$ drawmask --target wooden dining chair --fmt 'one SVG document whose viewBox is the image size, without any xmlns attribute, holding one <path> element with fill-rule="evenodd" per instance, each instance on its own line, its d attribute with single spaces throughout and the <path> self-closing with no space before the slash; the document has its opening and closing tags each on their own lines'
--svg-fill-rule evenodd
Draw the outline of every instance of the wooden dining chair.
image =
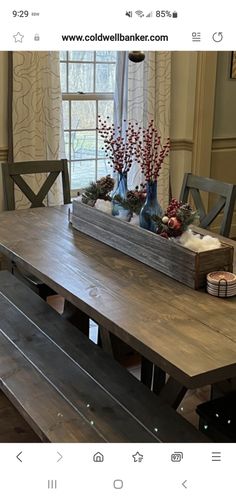
<svg viewBox="0 0 236 498">
<path fill-rule="evenodd" d="M 15 185 L 17 185 L 20 190 L 31 203 L 30 208 L 44 207 L 45 205 L 44 201 L 57 178 L 61 175 L 63 198 L 64 204 L 67 204 L 71 202 L 69 178 L 67 160 L 63 158 L 62 160 L 36 161 L 9 163 L 2 163 L 2 170 L 3 186 L 5 198 L 5 205 L 7 210 L 15 210 L 16 206 L 15 199 Z M 29 273 L 22 270 L 14 263 L 11 263 L 11 271 L 28 285 L 45 300 L 46 300 L 48 296 L 56 294 L 52 289 Z M 45 174 L 45 179 L 37 194 L 33 191 L 26 181 L 27 175 L 38 174 Z"/>
<path fill-rule="evenodd" d="M 180 196 L 180 200 L 185 203 L 188 202 L 190 193 L 197 210 L 198 210 L 200 219 L 200 227 L 208 229 L 212 223 L 221 212 L 222 216 L 220 225 L 219 234 L 229 238 L 236 197 L 236 185 L 223 182 L 210 178 L 198 176 L 189 173 L 185 173 Z M 201 192 L 205 192 L 215 194 L 217 195 L 217 199 L 213 206 L 208 213 L 206 211 L 202 201 Z"/>
<path fill-rule="evenodd" d="M 30 202 L 32 208 L 45 206 L 44 201 L 53 185 L 60 174 L 61 174 L 62 182 L 63 198 L 64 204 L 71 203 L 69 178 L 67 160 L 62 158 L 62 160 L 38 161 L 33 161 L 13 163 L 2 163 L 2 169 L 3 183 L 6 205 L 7 210 L 15 210 L 15 184 Z M 38 193 L 35 193 L 27 183 L 24 177 L 34 174 L 45 174 L 47 175 Z"/>
</svg>

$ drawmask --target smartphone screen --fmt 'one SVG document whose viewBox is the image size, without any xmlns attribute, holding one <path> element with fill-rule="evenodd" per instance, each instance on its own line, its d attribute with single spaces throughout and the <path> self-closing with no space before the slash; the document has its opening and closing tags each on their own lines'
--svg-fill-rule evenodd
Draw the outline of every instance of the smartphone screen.
<svg viewBox="0 0 236 498">
<path fill-rule="evenodd" d="M 234 454 L 236 439 L 236 205 L 236 41 L 234 25 L 235 6 L 209 5 L 201 1 L 194 5 L 184 1 L 129 3 L 87 2 L 82 5 L 70 0 L 63 4 L 15 1 L 2 4 L 0 22 L 0 431 L 1 494 L 5 497 L 89 497 L 93 495 L 104 498 L 154 496 L 234 496 Z"/>
</svg>

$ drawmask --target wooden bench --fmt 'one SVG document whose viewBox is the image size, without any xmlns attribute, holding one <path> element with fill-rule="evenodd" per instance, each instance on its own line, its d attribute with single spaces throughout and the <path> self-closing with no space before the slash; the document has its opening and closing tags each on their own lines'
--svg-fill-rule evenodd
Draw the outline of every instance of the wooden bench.
<svg viewBox="0 0 236 498">
<path fill-rule="evenodd" d="M 199 428 L 212 442 L 231 443 L 236 443 L 236 391 L 232 391 L 225 396 L 208 401 L 197 406 L 196 412 L 199 416 Z"/>
<path fill-rule="evenodd" d="M 30 289 L 8 272 L 0 271 L 0 387 L 14 405 L 43 441 L 61 442 L 203 442 L 208 439 L 137 380 L 126 370 L 63 318 Z"/>
</svg>

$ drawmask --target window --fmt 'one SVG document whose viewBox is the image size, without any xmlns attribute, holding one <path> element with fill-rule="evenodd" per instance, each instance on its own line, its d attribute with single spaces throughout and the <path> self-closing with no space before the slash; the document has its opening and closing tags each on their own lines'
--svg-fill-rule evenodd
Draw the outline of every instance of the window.
<svg viewBox="0 0 236 498">
<path fill-rule="evenodd" d="M 87 186 L 91 181 L 95 181 L 102 176 L 110 173 L 110 168 L 106 163 L 105 157 L 102 148 L 102 141 L 97 132 L 98 114 L 105 118 L 108 116 L 113 120 L 113 106 L 115 79 L 116 51 L 72 51 L 72 52 L 60 52 L 61 81 L 63 104 L 64 128 L 65 149 L 67 160 L 68 158 L 72 193 Z"/>
</svg>

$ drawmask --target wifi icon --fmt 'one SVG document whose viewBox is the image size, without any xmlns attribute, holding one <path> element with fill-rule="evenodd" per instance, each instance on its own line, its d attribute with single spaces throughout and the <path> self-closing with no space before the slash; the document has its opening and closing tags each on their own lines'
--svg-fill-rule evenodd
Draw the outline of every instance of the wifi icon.
<svg viewBox="0 0 236 498">
<path fill-rule="evenodd" d="M 139 17 L 144 17 L 144 15 L 143 11 L 139 10 L 134 12 L 136 13 L 135 14 Z"/>
</svg>

